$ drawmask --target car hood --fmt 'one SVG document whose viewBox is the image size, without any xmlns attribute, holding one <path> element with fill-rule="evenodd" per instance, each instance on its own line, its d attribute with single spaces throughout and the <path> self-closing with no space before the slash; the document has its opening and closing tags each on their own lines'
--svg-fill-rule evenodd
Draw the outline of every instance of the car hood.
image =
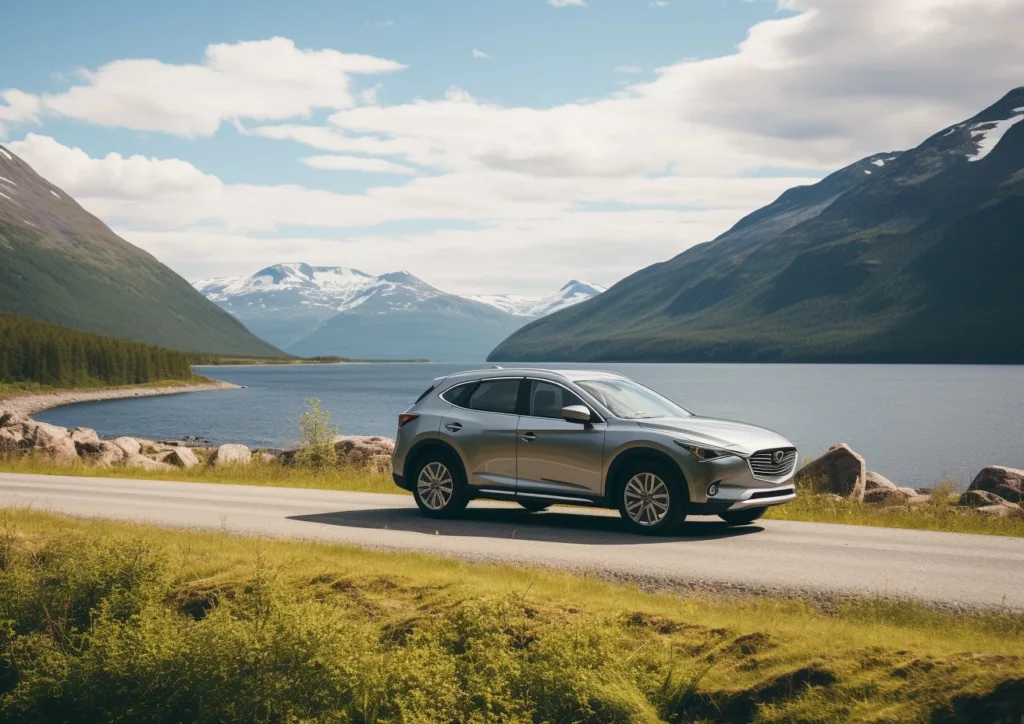
<svg viewBox="0 0 1024 724">
<path fill-rule="evenodd" d="M 679 439 L 711 447 L 725 448 L 746 455 L 765 449 L 785 447 L 794 447 L 791 442 L 779 434 L 767 429 L 745 423 L 706 417 L 695 416 L 682 418 L 662 418 L 638 421 L 641 428 L 663 432 Z"/>
</svg>

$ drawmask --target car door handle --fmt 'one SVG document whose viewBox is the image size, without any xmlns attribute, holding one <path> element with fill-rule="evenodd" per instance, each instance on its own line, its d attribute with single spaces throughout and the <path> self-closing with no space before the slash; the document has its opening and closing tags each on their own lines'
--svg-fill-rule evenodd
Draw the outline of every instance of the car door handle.
<svg viewBox="0 0 1024 724">
<path fill-rule="evenodd" d="M 532 432 L 528 432 L 521 436 L 522 441 L 529 443 L 535 441 L 537 438 L 536 434 Z"/>
<path fill-rule="evenodd" d="M 454 423 L 449 423 L 444 426 L 451 432 L 457 432 L 462 429 L 462 425 L 457 422 L 452 422 Z"/>
</svg>

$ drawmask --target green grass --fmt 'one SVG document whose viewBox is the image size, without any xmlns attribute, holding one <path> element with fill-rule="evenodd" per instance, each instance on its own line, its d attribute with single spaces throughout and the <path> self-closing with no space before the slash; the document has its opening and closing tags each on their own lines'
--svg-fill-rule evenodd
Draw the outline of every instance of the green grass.
<svg viewBox="0 0 1024 724">
<path fill-rule="evenodd" d="M 6 510 L 0 528 L 0 721 L 272 721 L 447 722 L 864 721 L 1017 721 L 1024 712 L 1024 615 L 1012 613 L 946 615 L 911 604 L 876 601 L 838 602 L 827 614 L 798 599 L 658 595 L 585 577 L 525 567 L 473 564 L 424 555 L 389 553 L 341 546 L 265 540 L 100 521 L 82 521 L 26 510 Z"/>
</svg>

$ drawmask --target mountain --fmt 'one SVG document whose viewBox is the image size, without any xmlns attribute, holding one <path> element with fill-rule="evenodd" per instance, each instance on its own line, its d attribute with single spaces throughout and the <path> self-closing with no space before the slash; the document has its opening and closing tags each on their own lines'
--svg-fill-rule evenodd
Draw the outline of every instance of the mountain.
<svg viewBox="0 0 1024 724">
<path fill-rule="evenodd" d="M 600 292 L 600 288 L 574 281 L 549 297 L 501 297 L 467 298 L 447 293 L 404 271 L 374 276 L 345 267 L 315 267 L 300 262 L 270 266 L 249 277 L 208 279 L 194 283 L 195 288 L 236 317 L 263 338 L 295 354 L 305 356 L 336 355 L 359 359 L 427 359 L 455 361 L 482 360 L 494 345 L 529 320 L 551 309 L 563 308 Z"/>
<path fill-rule="evenodd" d="M 596 298 L 526 325 L 491 353 L 491 360 L 572 360 L 1024 363 L 1024 309 L 1018 284 L 1024 262 L 1024 88 L 1019 88 L 976 116 L 941 131 L 910 151 L 878 154 L 851 165 L 810 186 L 791 189 L 773 203 L 747 216 L 722 236 L 631 275 Z"/>
<path fill-rule="evenodd" d="M 186 351 L 239 356 L 280 357 L 282 352 L 250 333 L 243 325 L 196 292 L 188 283 L 149 254 L 121 239 L 60 189 L 46 181 L 18 157 L 0 145 L 0 310 L 38 318 L 89 332 Z"/>
<path fill-rule="evenodd" d="M 605 291 L 604 287 L 576 280 L 572 280 L 562 287 L 557 293 L 542 297 L 507 295 L 492 295 L 474 296 L 470 299 L 490 305 L 514 316 L 539 318 L 589 299 Z"/>
</svg>

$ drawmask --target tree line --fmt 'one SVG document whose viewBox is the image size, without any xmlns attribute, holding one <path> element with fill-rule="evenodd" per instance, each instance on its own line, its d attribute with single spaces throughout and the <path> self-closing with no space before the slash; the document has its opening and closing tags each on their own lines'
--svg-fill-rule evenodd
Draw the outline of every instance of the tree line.
<svg viewBox="0 0 1024 724">
<path fill-rule="evenodd" d="M 187 380 L 193 377 L 189 356 L 179 351 L 92 334 L 32 318 L 0 312 L 0 383 L 37 383 L 43 385 L 67 387 L 95 385 L 130 385 L 165 380 Z"/>
</svg>

